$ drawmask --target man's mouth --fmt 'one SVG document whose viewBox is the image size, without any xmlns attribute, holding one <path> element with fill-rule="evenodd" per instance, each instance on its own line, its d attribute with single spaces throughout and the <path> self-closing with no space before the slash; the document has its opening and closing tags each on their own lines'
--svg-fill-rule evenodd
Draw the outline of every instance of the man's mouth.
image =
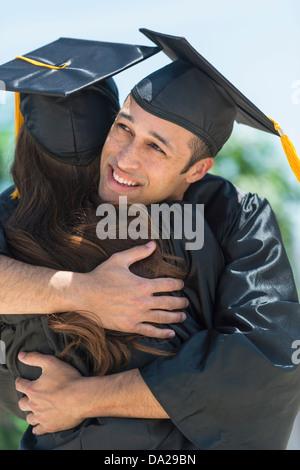
<svg viewBox="0 0 300 470">
<path fill-rule="evenodd" d="M 128 179 L 123 178 L 117 175 L 116 171 L 113 168 L 112 175 L 115 181 L 119 182 L 118 183 L 123 185 L 126 186 L 134 187 L 139 186 L 139 184 L 135 182 Z"/>
</svg>

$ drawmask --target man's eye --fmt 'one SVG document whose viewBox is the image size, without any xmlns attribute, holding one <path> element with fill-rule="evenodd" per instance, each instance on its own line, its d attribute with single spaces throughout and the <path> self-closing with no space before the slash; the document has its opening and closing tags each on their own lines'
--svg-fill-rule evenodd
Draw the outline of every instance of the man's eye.
<svg viewBox="0 0 300 470">
<path fill-rule="evenodd" d="M 123 130 L 127 132 L 130 132 L 130 130 L 126 125 L 122 123 L 118 123 L 117 125 L 119 129 Z"/>
<path fill-rule="evenodd" d="M 154 150 L 162 153 L 165 154 L 165 153 L 157 144 L 153 143 L 152 142 L 151 146 Z"/>
</svg>

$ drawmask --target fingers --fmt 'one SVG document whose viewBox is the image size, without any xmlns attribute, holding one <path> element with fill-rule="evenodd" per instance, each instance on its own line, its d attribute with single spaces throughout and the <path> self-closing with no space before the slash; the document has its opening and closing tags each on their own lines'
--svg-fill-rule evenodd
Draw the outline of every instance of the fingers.
<svg viewBox="0 0 300 470">
<path fill-rule="evenodd" d="M 25 379 L 21 377 L 17 377 L 15 384 L 16 390 L 26 395 L 30 386 L 33 383 L 29 380 Z M 23 398 L 19 401 L 23 403 Z M 26 411 L 28 409 L 24 408 L 24 410 L 22 409 L 24 411 Z"/>
<path fill-rule="evenodd" d="M 182 290 L 184 286 L 184 282 L 180 279 L 168 278 L 158 278 L 154 279 L 148 280 L 148 284 L 149 288 L 154 293 L 169 292 L 176 291 L 180 291 Z"/>
<path fill-rule="evenodd" d="M 29 424 L 33 426 L 32 433 L 35 435 L 42 435 L 47 433 L 50 432 L 46 430 L 38 421 L 34 413 L 31 413 L 27 415 L 26 419 Z"/>
<path fill-rule="evenodd" d="M 21 398 L 18 403 L 19 407 L 22 411 L 31 411 L 30 405 L 29 404 L 29 400 L 27 396 L 25 396 Z"/>
<path fill-rule="evenodd" d="M 151 310 L 147 312 L 147 318 L 146 323 L 140 322 L 133 328 L 132 332 L 145 336 L 153 338 L 163 339 L 167 339 L 175 336 L 174 330 L 170 328 L 160 328 L 150 324 L 150 323 L 165 324 L 172 324 L 182 322 L 186 319 L 186 314 L 183 312 L 172 312 L 157 310 Z"/>
<path fill-rule="evenodd" d="M 188 307 L 189 303 L 188 299 L 184 297 L 166 296 L 151 296 L 151 297 L 148 301 L 149 309 L 156 310 L 176 310 L 178 311 L 184 309 Z"/>
<path fill-rule="evenodd" d="M 175 334 L 174 330 L 170 329 L 164 329 L 158 328 L 152 325 L 144 323 L 141 323 L 137 325 L 137 327 L 135 333 L 152 338 L 165 339 L 169 339 L 175 336 Z"/>
<path fill-rule="evenodd" d="M 32 430 L 32 433 L 35 435 L 42 435 L 47 433 L 50 431 L 48 431 L 40 424 L 36 425 Z"/>
<path fill-rule="evenodd" d="M 183 322 L 186 318 L 185 312 L 174 312 L 160 311 L 152 310 L 147 313 L 147 323 L 139 322 L 132 330 L 132 332 L 145 336 L 153 338 L 163 339 L 170 338 L 175 336 L 175 332 L 170 328 L 160 328 L 148 323 L 169 324 Z"/>
<path fill-rule="evenodd" d="M 136 290 L 140 293 L 142 297 L 147 298 L 147 296 L 151 295 L 151 299 L 153 294 L 165 293 L 170 292 L 181 291 L 184 286 L 184 282 L 179 279 L 167 278 L 163 278 L 149 279 L 135 276 L 137 281 L 135 286 Z M 174 299 L 170 301 L 174 307 L 172 308 L 184 308 L 188 305 L 188 301 L 185 297 L 163 296 L 165 297 L 160 296 L 159 299 Z M 169 307 L 161 307 L 164 308 L 169 309 Z"/>
<path fill-rule="evenodd" d="M 153 310 L 148 312 L 146 321 L 148 322 L 160 324 L 166 324 L 179 323 L 185 321 L 186 317 L 185 313 L 183 312 L 170 312 L 157 310 Z"/>
<path fill-rule="evenodd" d="M 49 356 L 36 352 L 20 352 L 18 356 L 18 359 L 22 362 L 28 365 L 33 366 L 40 367 L 43 371 L 52 359 L 53 357 L 54 356 Z"/>
<path fill-rule="evenodd" d="M 33 426 L 37 426 L 35 425 L 39 424 L 38 420 L 35 415 L 34 413 L 29 413 L 26 418 L 26 421 Z"/>
<path fill-rule="evenodd" d="M 132 264 L 151 255 L 154 250 L 155 250 L 156 246 L 155 242 L 153 241 L 152 241 L 144 245 L 137 246 L 116 254 L 112 255 L 111 259 L 112 258 L 118 259 L 120 264 L 125 265 L 123 266 L 128 267 Z"/>
</svg>

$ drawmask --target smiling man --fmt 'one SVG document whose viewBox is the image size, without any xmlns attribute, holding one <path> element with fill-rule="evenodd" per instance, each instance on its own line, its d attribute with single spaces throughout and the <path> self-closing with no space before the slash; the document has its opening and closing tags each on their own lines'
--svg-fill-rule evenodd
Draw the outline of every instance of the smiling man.
<svg viewBox="0 0 300 470">
<path fill-rule="evenodd" d="M 43 368 L 41 377 L 33 382 L 20 378 L 16 382 L 17 389 L 26 395 L 19 402 L 21 410 L 29 412 L 27 419 L 37 436 L 74 427 L 87 418 L 99 416 L 103 437 L 126 424 L 124 435 L 134 428 L 138 437 L 139 418 L 170 420 L 194 449 L 284 449 L 300 404 L 300 370 L 292 361 L 292 345 L 300 330 L 300 310 L 292 272 L 283 245 L 275 217 L 267 201 L 252 194 L 245 194 L 223 179 L 205 174 L 212 166 L 214 157 L 230 135 L 235 120 L 278 135 L 271 121 L 226 81 L 184 41 L 170 36 L 148 33 L 173 55 L 173 63 L 149 76 L 135 87 L 115 121 L 103 149 L 99 193 L 107 201 L 117 201 L 119 195 L 127 195 L 129 200 L 146 204 L 167 200 L 179 200 L 205 204 L 205 217 L 223 250 L 226 266 L 218 284 L 213 312 L 206 319 L 206 326 L 186 340 L 172 357 L 161 357 L 144 366 L 104 377 L 81 377 L 77 370 L 54 358 L 34 353 L 23 354 L 18 357 L 26 364 Z M 100 271 L 103 282 L 114 281 L 106 267 L 115 268 L 117 258 L 125 271 L 136 256 L 124 254 L 110 261 Z M 89 280 L 94 279 L 91 290 L 97 289 L 95 273 L 91 275 L 74 275 L 74 285 L 82 296 Z M 119 307 L 123 300 L 135 289 L 128 276 L 114 299 Z M 72 307 L 78 309 L 78 295 L 73 298 Z M 205 272 L 209 265 L 201 265 L 195 270 Z M 91 306 L 89 295 L 85 294 L 86 303 Z"/>
<path fill-rule="evenodd" d="M 184 195 L 190 184 L 201 179 L 212 168 L 214 160 L 210 157 L 203 159 L 204 151 L 209 152 L 203 141 L 199 154 L 203 157 L 198 161 L 193 163 L 193 145 L 197 137 L 189 131 L 175 124 L 157 117 L 144 111 L 135 101 L 132 96 L 129 96 L 114 123 L 103 148 L 101 159 L 99 193 L 105 201 L 118 201 L 119 195 L 126 195 L 129 201 L 137 201 L 145 205 L 167 200 L 182 200 Z"/>
</svg>

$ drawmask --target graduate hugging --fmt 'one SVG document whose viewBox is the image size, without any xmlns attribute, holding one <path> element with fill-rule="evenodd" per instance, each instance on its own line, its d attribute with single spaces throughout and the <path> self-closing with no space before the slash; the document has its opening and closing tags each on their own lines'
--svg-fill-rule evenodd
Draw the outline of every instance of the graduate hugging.
<svg viewBox="0 0 300 470">
<path fill-rule="evenodd" d="M 29 423 L 20 443 L 21 450 L 256 450 L 285 449 L 300 405 L 300 368 L 292 360 L 292 346 L 300 331 L 300 307 L 293 275 L 274 214 L 268 202 L 254 193 L 244 193 L 222 177 L 209 174 L 216 155 L 230 136 L 235 121 L 280 137 L 295 176 L 300 179 L 300 165 L 295 150 L 275 122 L 268 118 L 181 37 L 140 30 L 154 43 L 153 47 L 63 38 L 1 66 L 0 77 L 8 90 L 16 93 L 16 146 L 12 172 L 14 184 L 0 196 L 0 271 L 3 280 L 0 304 L 0 342 L 5 345 L 5 360 L 0 363 L 0 405 Z M 151 225 L 151 205 L 159 203 L 178 208 L 182 225 L 199 220 L 198 205 L 205 205 L 202 217 L 203 245 L 198 249 L 189 249 L 185 232 L 178 238 L 178 217 L 168 218 L 169 237 L 163 237 L 164 219 L 158 223 L 156 237 L 132 237 L 119 223 L 112 237 L 98 237 L 99 207 L 111 205 L 118 214 L 120 197 L 126 197 L 129 215 L 133 203 L 142 205 L 145 224 Z M 117 87 L 112 76 L 158 53 L 166 53 L 172 62 L 136 84 L 120 109 Z"/>
</svg>

